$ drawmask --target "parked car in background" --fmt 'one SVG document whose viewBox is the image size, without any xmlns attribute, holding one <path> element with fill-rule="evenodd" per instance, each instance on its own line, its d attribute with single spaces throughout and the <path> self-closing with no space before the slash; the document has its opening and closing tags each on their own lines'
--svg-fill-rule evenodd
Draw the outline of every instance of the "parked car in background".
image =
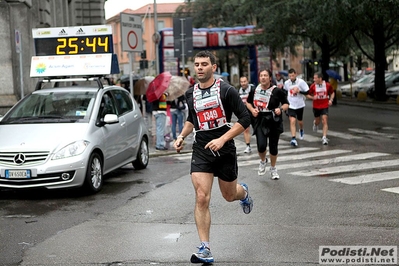
<svg viewBox="0 0 399 266">
<path fill-rule="evenodd" d="M 374 98 L 375 90 L 375 88 L 374 79 L 369 83 L 364 83 L 362 84 L 356 89 L 355 94 L 356 98 L 359 91 L 364 91 L 366 92 L 368 97 L 373 98 Z M 399 71 L 395 72 L 386 72 L 385 75 L 385 82 L 386 88 L 391 87 L 394 82 L 399 82 Z"/>
<path fill-rule="evenodd" d="M 386 91 L 386 95 L 393 98 L 397 98 L 399 95 L 399 84 L 398 86 L 394 86 L 387 89 Z"/>
<path fill-rule="evenodd" d="M 83 186 L 88 192 L 94 193 L 99 191 L 103 185 L 103 176 L 108 173 L 131 162 L 136 169 L 143 169 L 147 167 L 149 160 L 149 151 L 148 147 L 149 135 L 138 106 L 129 92 L 118 86 L 103 86 L 99 78 L 83 79 L 72 79 L 46 83 L 49 88 L 43 88 L 42 84 L 38 84 L 38 89 L 21 100 L 2 117 L 0 123 L 0 187 L 17 189 L 28 188 L 44 188 L 53 189 L 79 187 Z"/>
<path fill-rule="evenodd" d="M 355 95 L 355 92 L 357 88 L 363 84 L 370 83 L 374 80 L 374 75 L 370 74 L 371 75 L 365 75 L 352 84 L 348 84 L 340 86 L 339 89 L 342 93 L 342 95 L 351 96 Z"/>
</svg>

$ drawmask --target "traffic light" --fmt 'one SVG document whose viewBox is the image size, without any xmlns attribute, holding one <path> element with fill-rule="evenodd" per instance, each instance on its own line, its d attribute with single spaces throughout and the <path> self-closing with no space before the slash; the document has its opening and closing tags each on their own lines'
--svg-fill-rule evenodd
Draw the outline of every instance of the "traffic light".
<svg viewBox="0 0 399 266">
<path fill-rule="evenodd" d="M 148 67 L 148 60 L 141 60 L 139 61 L 140 67 L 141 70 L 149 68 Z"/>
<path fill-rule="evenodd" d="M 141 53 L 141 59 L 146 59 L 146 50 L 143 50 Z"/>
</svg>

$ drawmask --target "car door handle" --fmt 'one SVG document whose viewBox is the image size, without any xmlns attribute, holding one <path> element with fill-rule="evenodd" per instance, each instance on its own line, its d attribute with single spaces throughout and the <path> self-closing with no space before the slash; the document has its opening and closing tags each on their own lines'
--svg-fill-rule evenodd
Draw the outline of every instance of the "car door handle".
<svg viewBox="0 0 399 266">
<path fill-rule="evenodd" d="M 122 122 L 121 125 L 123 128 L 126 124 L 126 122 Z"/>
<path fill-rule="evenodd" d="M 137 118 L 138 116 L 138 114 L 134 114 L 134 118 Z"/>
</svg>

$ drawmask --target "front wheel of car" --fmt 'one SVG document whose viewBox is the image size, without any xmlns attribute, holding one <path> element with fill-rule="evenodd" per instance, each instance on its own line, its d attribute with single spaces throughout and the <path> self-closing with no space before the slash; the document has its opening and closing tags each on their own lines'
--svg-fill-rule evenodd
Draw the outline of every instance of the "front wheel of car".
<svg viewBox="0 0 399 266">
<path fill-rule="evenodd" d="M 84 186 L 87 191 L 91 193 L 95 193 L 101 190 L 101 189 L 103 185 L 103 169 L 102 160 L 100 156 L 96 153 L 93 153 L 90 157 L 87 167 Z"/>
<path fill-rule="evenodd" d="M 149 160 L 149 155 L 148 140 L 144 138 L 141 141 L 140 145 L 136 158 L 136 160 L 132 162 L 133 165 L 136 170 L 144 169 L 147 167 Z"/>
</svg>

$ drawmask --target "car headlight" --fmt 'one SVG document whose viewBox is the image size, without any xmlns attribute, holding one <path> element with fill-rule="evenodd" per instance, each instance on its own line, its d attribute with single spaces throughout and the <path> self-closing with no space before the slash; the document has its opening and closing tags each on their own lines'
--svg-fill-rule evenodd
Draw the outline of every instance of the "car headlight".
<svg viewBox="0 0 399 266">
<path fill-rule="evenodd" d="M 54 154 L 52 159 L 54 160 L 67 158 L 70 157 L 76 156 L 82 154 L 85 150 L 89 143 L 88 141 L 80 140 L 82 141 L 77 141 L 66 146 Z"/>
</svg>

